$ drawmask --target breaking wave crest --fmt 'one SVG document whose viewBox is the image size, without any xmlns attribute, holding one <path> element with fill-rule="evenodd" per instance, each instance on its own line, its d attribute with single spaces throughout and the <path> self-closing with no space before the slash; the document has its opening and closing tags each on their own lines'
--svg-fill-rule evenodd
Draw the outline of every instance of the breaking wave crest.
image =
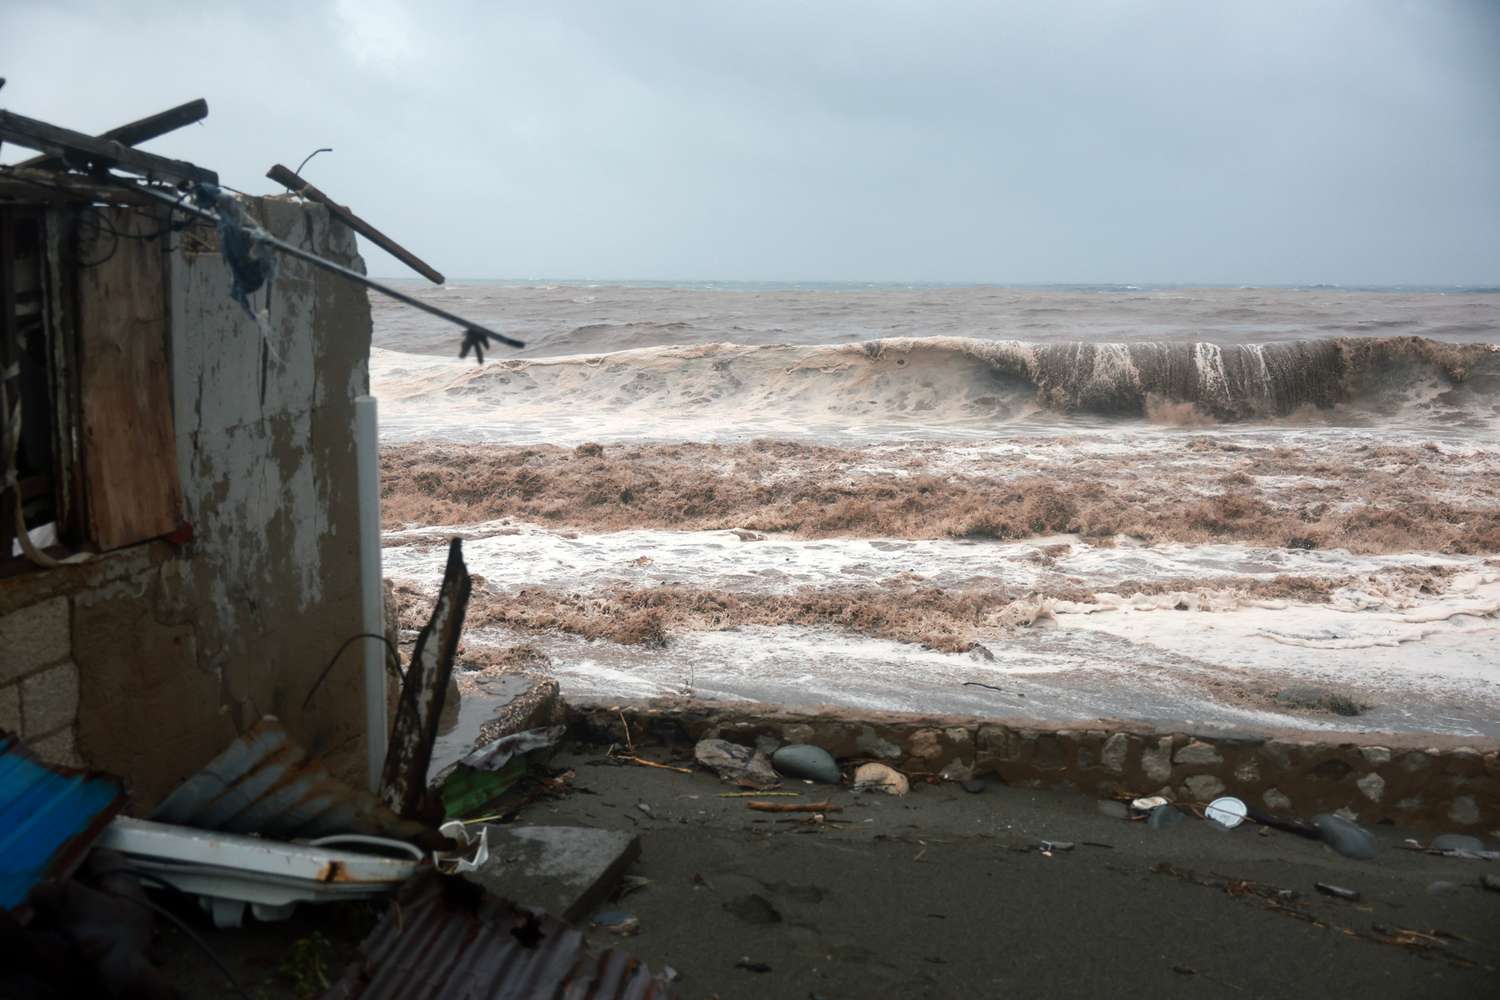
<svg viewBox="0 0 1500 1000">
<path fill-rule="evenodd" d="M 1488 343 L 1453 344 L 1415 337 L 1339 338 L 1236 345 L 1186 342 L 1113 343 L 992 341 L 954 337 L 887 339 L 841 345 L 742 345 L 729 343 L 663 346 L 596 355 L 501 360 L 480 368 L 425 365 L 410 356 L 391 354 L 383 364 L 381 396 L 409 402 L 439 398 L 507 408 L 538 406 L 704 420 L 754 413 L 788 420 L 944 423 L 1058 417 L 1069 414 L 1149 419 L 1180 424 L 1282 418 L 1366 422 L 1406 417 L 1459 429 L 1491 428 L 1500 416 L 1500 347 Z"/>
</svg>

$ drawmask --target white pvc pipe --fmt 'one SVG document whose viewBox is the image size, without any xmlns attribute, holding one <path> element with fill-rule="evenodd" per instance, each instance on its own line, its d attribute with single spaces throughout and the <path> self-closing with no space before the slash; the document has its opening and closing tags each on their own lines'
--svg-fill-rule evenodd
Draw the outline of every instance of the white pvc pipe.
<svg viewBox="0 0 1500 1000">
<path fill-rule="evenodd" d="M 362 631 L 374 635 L 385 635 L 380 533 L 377 402 L 373 396 L 364 395 L 355 399 L 355 437 L 358 489 Z M 368 638 L 363 639 L 365 718 L 369 786 L 372 792 L 378 790 L 387 746 L 388 734 L 385 660 L 388 652 L 380 639 Z"/>
</svg>

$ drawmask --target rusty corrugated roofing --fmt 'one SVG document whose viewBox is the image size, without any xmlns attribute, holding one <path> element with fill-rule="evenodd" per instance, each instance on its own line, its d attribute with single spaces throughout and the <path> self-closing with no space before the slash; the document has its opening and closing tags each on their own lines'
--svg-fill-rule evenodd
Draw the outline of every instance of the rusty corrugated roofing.
<svg viewBox="0 0 1500 1000">
<path fill-rule="evenodd" d="M 431 830 L 419 823 L 399 818 L 372 795 L 337 778 L 293 740 L 280 721 L 269 715 L 233 742 L 198 773 L 185 780 L 149 817 L 154 821 L 232 833 L 251 834 L 282 839 L 311 838 L 352 832 L 412 841 L 430 840 Z"/>
<path fill-rule="evenodd" d="M 127 797 L 121 780 L 110 776 L 74 768 L 45 764 L 33 758 L 20 741 L 7 734 L 0 734 L 0 909 L 10 910 L 22 905 L 34 884 L 46 878 L 66 878 L 78 865 L 113 816 L 122 808 Z"/>
<path fill-rule="evenodd" d="M 549 916 L 534 916 L 461 880 L 431 874 L 412 880 L 361 947 L 361 954 L 323 1000 L 421 1000 L 427 998 L 450 1000 L 534 1000 L 538 998 L 594 998 L 598 1000 L 647 1000 L 670 997 L 672 991 L 639 960 L 612 950 L 592 954 L 582 933 Z"/>
</svg>

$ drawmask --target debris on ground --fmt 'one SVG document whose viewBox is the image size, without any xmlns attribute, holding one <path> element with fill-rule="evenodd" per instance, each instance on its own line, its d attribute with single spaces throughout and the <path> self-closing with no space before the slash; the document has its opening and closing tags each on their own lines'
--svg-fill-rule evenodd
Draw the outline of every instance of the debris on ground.
<svg viewBox="0 0 1500 1000">
<path fill-rule="evenodd" d="M 524 778 L 545 766 L 565 732 L 565 726 L 556 726 L 523 731 L 502 737 L 474 751 L 459 761 L 440 779 L 439 792 L 445 817 L 452 819 L 471 818 L 492 810 Z"/>
<path fill-rule="evenodd" d="M 887 765 L 873 762 L 860 765 L 853 774 L 853 787 L 854 791 L 876 791 L 895 796 L 905 796 L 909 791 L 909 782 L 905 775 Z"/>
<path fill-rule="evenodd" d="M 1248 811 L 1246 804 L 1240 799 L 1230 796 L 1224 796 L 1214 800 L 1205 808 L 1205 818 L 1227 829 L 1234 829 L 1245 821 Z"/>
<path fill-rule="evenodd" d="M 1368 860 L 1374 858 L 1377 852 L 1377 845 L 1371 833 L 1352 821 L 1336 815 L 1324 813 L 1314 817 L 1313 824 L 1319 832 L 1323 841 L 1340 854 L 1358 860 Z"/>
<path fill-rule="evenodd" d="M 1168 804 L 1156 805 L 1150 810 L 1146 817 L 1147 826 L 1153 829 L 1166 829 L 1179 825 L 1185 821 L 1186 815 L 1174 805 Z"/>
<path fill-rule="evenodd" d="M 594 915 L 590 922 L 593 927 L 601 928 L 612 934 L 619 936 L 631 936 L 639 933 L 640 925 L 638 918 L 633 914 L 626 911 L 604 911 Z"/>
<path fill-rule="evenodd" d="M 634 834 L 577 826 L 542 826 L 490 825 L 486 827 L 490 854 L 488 862 L 462 878 L 527 908 L 556 915 L 566 921 L 578 921 L 608 900 L 629 867 L 640 856 L 640 841 Z"/>
<path fill-rule="evenodd" d="M 1332 897 L 1354 902 L 1360 901 L 1361 895 L 1358 891 L 1338 886 L 1329 883 L 1317 882 L 1314 887 L 1318 892 Z"/>
<path fill-rule="evenodd" d="M 1130 809 L 1133 815 L 1142 816 L 1148 815 L 1156 809 L 1169 804 L 1169 800 L 1163 796 L 1158 796 L 1141 797 L 1131 800 Z"/>
<path fill-rule="evenodd" d="M 720 779 L 740 786 L 759 789 L 776 787 L 781 781 L 765 754 L 752 748 L 720 739 L 703 739 L 694 746 L 694 758 L 698 764 L 718 775 Z"/>
<path fill-rule="evenodd" d="M 735 968 L 742 969 L 756 973 L 768 973 L 772 971 L 772 967 L 764 962 L 752 961 L 749 956 L 743 956 L 735 963 Z"/>
<path fill-rule="evenodd" d="M 809 744 L 790 744 L 779 748 L 771 758 L 771 764 L 776 771 L 784 776 L 835 785 L 841 783 L 841 774 L 835 760 L 825 749 Z"/>
<path fill-rule="evenodd" d="M 748 809 L 756 811 L 782 813 L 835 813 L 842 812 L 842 807 L 826 801 L 815 803 L 781 803 L 754 801 L 749 801 L 745 804 Z"/>
</svg>

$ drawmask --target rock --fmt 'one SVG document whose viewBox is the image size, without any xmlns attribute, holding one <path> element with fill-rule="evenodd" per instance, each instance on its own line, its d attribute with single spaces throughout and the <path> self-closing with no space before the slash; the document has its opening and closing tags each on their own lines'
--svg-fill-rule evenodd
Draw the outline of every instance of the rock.
<svg viewBox="0 0 1500 1000">
<path fill-rule="evenodd" d="M 822 748 L 808 744 L 790 744 L 779 749 L 772 757 L 770 762 L 775 771 L 789 777 L 805 779 L 827 784 L 840 784 L 841 774 L 833 757 Z"/>
<path fill-rule="evenodd" d="M 757 894 L 749 894 L 726 901 L 723 905 L 723 909 L 742 920 L 752 924 L 765 925 L 780 923 L 783 917 L 768 900 Z"/>
<path fill-rule="evenodd" d="M 1099 813 L 1111 818 L 1124 820 L 1129 818 L 1129 808 L 1125 803 L 1111 800 L 1100 800 L 1095 804 Z"/>
<path fill-rule="evenodd" d="M 886 765 L 877 763 L 866 763 L 857 768 L 853 777 L 853 786 L 855 790 L 880 791 L 890 795 L 903 796 L 909 792 L 909 782 L 906 776 Z"/>
<path fill-rule="evenodd" d="M 1486 874 L 1482 876 L 1481 883 L 1482 887 L 1488 890 L 1500 892 L 1500 875 L 1490 874 Z"/>
<path fill-rule="evenodd" d="M 763 734 L 755 736 L 755 750 L 759 753 L 764 755 L 768 758 L 782 745 L 780 740 L 775 737 Z"/>
<path fill-rule="evenodd" d="M 1485 850 L 1482 841 L 1475 837 L 1468 835 L 1448 833 L 1434 837 L 1429 846 L 1432 850 L 1449 851 L 1462 851 L 1478 853 Z"/>
<path fill-rule="evenodd" d="M 1356 785 L 1365 796 L 1373 802 L 1379 802 L 1382 798 L 1385 785 L 1384 779 L 1378 774 L 1372 772 L 1356 781 Z"/>
<path fill-rule="evenodd" d="M 1324 711 L 1343 716 L 1358 716 L 1365 710 L 1365 706 L 1345 695 L 1324 688 L 1300 686 L 1281 690 L 1274 697 L 1275 702 L 1284 707 L 1307 710 Z"/>
<path fill-rule="evenodd" d="M 986 782 L 980 778 L 971 778 L 961 782 L 961 786 L 965 792 L 972 794 L 978 794 L 984 792 L 987 786 Z"/>
<path fill-rule="evenodd" d="M 1149 828 L 1156 829 L 1165 829 L 1179 825 L 1185 820 L 1184 814 L 1174 806 L 1169 804 L 1156 807 L 1149 814 L 1146 821 Z"/>
<path fill-rule="evenodd" d="M 935 761 L 941 758 L 943 754 L 943 738 L 942 733 L 934 729 L 922 729 L 913 733 L 908 740 L 908 747 L 911 756 L 928 761 Z"/>
<path fill-rule="evenodd" d="M 1106 740 L 1101 752 L 1101 761 L 1104 767 L 1110 771 L 1117 773 L 1124 773 L 1130 747 L 1130 737 L 1124 733 L 1115 733 Z"/>
<path fill-rule="evenodd" d="M 476 870 L 458 876 L 523 906 L 551 913 L 571 922 L 578 921 L 612 894 L 626 870 L 640 856 L 640 840 L 632 834 L 581 827 L 487 825 L 490 859 Z"/>
<path fill-rule="evenodd" d="M 1235 780 L 1244 785 L 1253 785 L 1259 783 L 1261 775 L 1258 760 L 1251 758 L 1244 761 L 1236 767 L 1234 774 Z"/>
<path fill-rule="evenodd" d="M 1291 800 L 1283 793 L 1274 787 L 1265 791 L 1262 795 L 1262 801 L 1268 808 L 1277 811 L 1289 811 L 1292 806 Z"/>
<path fill-rule="evenodd" d="M 714 772 L 723 780 L 737 784 L 760 788 L 770 787 L 779 783 L 779 778 L 765 754 L 747 747 L 719 739 L 705 739 L 698 742 L 693 750 L 697 763 Z"/>
<path fill-rule="evenodd" d="M 1400 766 L 1408 772 L 1416 772 L 1426 769 L 1430 763 L 1429 755 L 1421 751 L 1411 751 L 1402 756 Z"/>
<path fill-rule="evenodd" d="M 888 760 L 898 760 L 905 755 L 901 747 L 879 736 L 871 726 L 861 726 L 860 734 L 855 739 L 856 746 L 860 751 L 871 756 Z"/>
<path fill-rule="evenodd" d="M 1359 753 L 1371 766 L 1379 766 L 1390 762 L 1393 754 L 1389 748 L 1378 746 L 1360 747 Z"/>
<path fill-rule="evenodd" d="M 1172 741 L 1171 737 L 1161 737 L 1154 746 L 1142 750 L 1141 763 L 1146 779 L 1151 782 L 1166 781 L 1171 777 L 1171 755 Z"/>
<path fill-rule="evenodd" d="M 1372 835 L 1361 826 L 1340 816 L 1324 813 L 1314 817 L 1313 822 L 1325 843 L 1344 856 L 1361 860 L 1367 860 L 1375 857 L 1377 849 L 1376 843 Z"/>
<path fill-rule="evenodd" d="M 1184 782 L 1189 791 L 1197 801 L 1210 801 L 1224 791 L 1226 787 L 1223 781 L 1214 775 L 1202 774 L 1188 777 Z"/>
<path fill-rule="evenodd" d="M 1215 747 L 1210 743 L 1194 740 L 1177 751 L 1173 759 L 1174 763 L 1185 765 L 1215 765 L 1222 762 L 1222 758 Z"/>
<path fill-rule="evenodd" d="M 964 782 L 970 780 L 974 777 L 974 768 L 972 763 L 961 760 L 955 760 L 950 762 L 944 767 L 939 776 L 943 780 L 953 782 Z"/>
<path fill-rule="evenodd" d="M 1475 797 L 1466 795 L 1456 797 L 1451 804 L 1448 815 L 1453 822 L 1468 826 L 1478 824 L 1481 818 Z"/>
</svg>

